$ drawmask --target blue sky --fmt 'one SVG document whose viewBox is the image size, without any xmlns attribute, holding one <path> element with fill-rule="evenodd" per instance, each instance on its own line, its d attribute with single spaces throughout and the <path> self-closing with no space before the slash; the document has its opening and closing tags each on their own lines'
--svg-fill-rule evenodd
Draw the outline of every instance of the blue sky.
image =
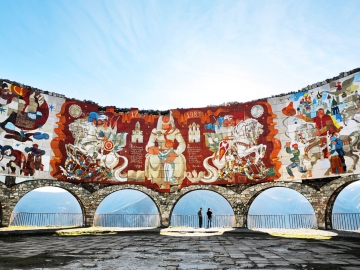
<svg viewBox="0 0 360 270">
<path fill-rule="evenodd" d="M 74 98 L 92 100 L 103 106 L 115 106 L 119 108 L 159 109 L 163 110 L 179 108 L 202 107 L 230 101 L 243 102 L 282 93 L 294 91 L 360 66 L 360 37 L 358 33 L 360 24 L 358 13 L 360 9 L 360 1 L 294 1 L 290 0 L 272 1 L 259 0 L 233 1 L 193 0 L 189 1 L 83 0 L 0 0 L 2 41 L 0 45 L 1 58 L 0 77 Z"/>
</svg>

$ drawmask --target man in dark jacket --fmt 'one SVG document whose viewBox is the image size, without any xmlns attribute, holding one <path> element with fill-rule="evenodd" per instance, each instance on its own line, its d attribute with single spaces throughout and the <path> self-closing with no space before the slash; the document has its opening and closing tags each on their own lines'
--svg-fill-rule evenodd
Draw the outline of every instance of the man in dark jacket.
<svg viewBox="0 0 360 270">
<path fill-rule="evenodd" d="M 208 220 L 207 221 L 207 228 L 211 228 L 212 224 L 212 212 L 210 208 L 208 208 L 207 215 Z"/>
<path fill-rule="evenodd" d="M 202 209 L 200 206 L 200 210 L 198 212 L 199 224 L 199 228 L 202 228 L 202 220 L 203 222 L 202 215 Z"/>
</svg>

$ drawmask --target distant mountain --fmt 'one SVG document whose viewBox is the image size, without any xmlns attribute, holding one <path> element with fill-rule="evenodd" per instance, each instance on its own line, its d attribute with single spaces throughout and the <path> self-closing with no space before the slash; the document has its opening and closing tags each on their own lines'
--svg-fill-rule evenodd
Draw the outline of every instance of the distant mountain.
<svg viewBox="0 0 360 270">
<path fill-rule="evenodd" d="M 198 191 L 194 191 L 187 194 L 180 199 L 174 208 L 173 214 L 184 215 L 197 214 L 201 206 L 203 209 L 203 213 L 204 215 L 208 208 L 212 208 L 213 214 L 234 214 L 234 213 L 230 205 L 226 199 L 217 193 L 212 191 L 204 190 L 200 190 Z"/>
<path fill-rule="evenodd" d="M 99 214 L 157 214 L 158 211 L 154 202 L 145 194 L 141 192 L 134 190 L 123 190 L 111 194 L 103 200 L 103 201 L 99 206 L 96 212 Z"/>
<path fill-rule="evenodd" d="M 313 208 L 306 198 L 296 191 L 286 188 L 279 187 L 269 189 L 260 194 L 254 201 L 249 211 L 249 214 L 313 214 Z M 360 180 L 346 187 L 338 196 L 335 202 L 333 210 L 334 213 L 360 213 Z"/>
<path fill-rule="evenodd" d="M 28 193 L 19 201 L 14 210 L 14 212 L 44 213 L 61 213 L 59 212 L 68 213 L 81 213 L 82 211 L 78 202 L 69 192 L 51 192 L 33 191 Z"/>
<path fill-rule="evenodd" d="M 253 202 L 249 210 L 249 214 L 256 215 L 264 215 L 287 214 L 313 214 L 314 211 L 311 205 L 306 198 L 296 191 L 287 188 L 278 187 L 267 190 L 260 194 Z"/>
<path fill-rule="evenodd" d="M 352 184 L 347 187 L 340 193 L 336 199 L 334 204 L 333 213 L 360 213 L 360 181 L 359 181 Z"/>
</svg>

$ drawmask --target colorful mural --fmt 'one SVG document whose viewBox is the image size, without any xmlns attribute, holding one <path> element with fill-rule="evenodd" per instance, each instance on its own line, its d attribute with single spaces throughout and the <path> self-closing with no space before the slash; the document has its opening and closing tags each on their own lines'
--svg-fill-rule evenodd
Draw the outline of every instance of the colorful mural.
<svg viewBox="0 0 360 270">
<path fill-rule="evenodd" d="M 130 183 L 142 184 L 161 191 L 168 192 L 174 186 L 178 188 L 194 184 L 229 184 L 246 183 L 254 181 L 272 181 L 276 179 L 276 172 L 281 167 L 277 163 L 277 159 L 271 159 L 270 154 L 277 151 L 274 146 L 279 144 L 271 133 L 274 123 L 270 105 L 265 100 L 254 103 L 210 108 L 171 110 L 161 115 L 141 113 L 136 109 L 125 112 L 115 112 L 113 108 L 108 108 L 100 113 L 94 105 L 70 101 L 66 101 L 62 107 L 56 132 L 58 136 L 51 142 L 57 156 L 51 161 L 52 169 L 51 175 L 56 179 L 77 182 L 88 182 L 109 184 Z M 264 133 L 268 134 L 267 138 L 260 138 Z"/>
<path fill-rule="evenodd" d="M 54 132 L 53 124 L 48 121 L 51 113 L 55 108 L 56 104 L 49 104 L 47 100 L 49 97 L 28 89 L 2 82 L 0 96 L 0 139 L 1 137 L 0 150 L 1 157 L 0 164 L 0 173 L 33 177 L 34 176 L 49 177 L 49 166 L 51 151 L 49 142 Z"/>
<path fill-rule="evenodd" d="M 357 165 L 359 160 L 360 136 L 359 130 L 360 118 L 360 98 L 358 93 L 358 89 L 360 84 L 360 74 L 358 73 L 338 81 L 335 81 L 315 89 L 300 92 L 287 96 L 288 104 L 284 106 L 281 112 L 283 117 L 282 121 L 285 131 L 281 137 L 281 141 L 285 143 L 285 149 L 281 154 L 286 157 L 285 151 L 288 155 L 291 163 L 287 162 L 285 158 L 282 159 L 283 167 L 286 167 L 286 171 L 287 179 L 304 178 L 322 178 L 328 176 L 332 176 L 344 173 L 350 173 L 359 172 Z M 297 166 L 297 172 L 294 176 L 294 170 Z"/>
<path fill-rule="evenodd" d="M 226 185 L 271 181 L 298 181 L 302 179 L 317 179 L 342 174 L 359 172 L 360 134 L 360 101 L 358 90 L 360 83 L 360 72 L 315 88 L 261 100 L 202 108 L 176 109 L 164 112 L 140 111 L 134 108 L 121 110 L 114 107 L 100 107 L 94 103 L 68 99 L 62 96 L 28 88 L 23 88 L 6 81 L 2 82 L 0 97 L 0 174 L 37 178 L 43 178 L 80 183 L 122 184 L 126 183 L 143 185 L 161 192 L 168 192 L 195 184 Z"/>
</svg>

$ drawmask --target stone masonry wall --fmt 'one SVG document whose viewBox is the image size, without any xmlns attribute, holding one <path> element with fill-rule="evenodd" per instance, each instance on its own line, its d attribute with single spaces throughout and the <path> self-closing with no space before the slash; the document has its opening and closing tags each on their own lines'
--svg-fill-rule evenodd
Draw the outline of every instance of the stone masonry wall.
<svg viewBox="0 0 360 270">
<path fill-rule="evenodd" d="M 137 190 L 149 196 L 153 201 L 157 207 L 160 215 L 162 228 L 170 226 L 170 218 L 173 210 L 177 202 L 185 195 L 190 192 L 198 190 L 208 190 L 216 192 L 224 197 L 230 204 L 234 212 L 236 220 L 236 227 L 247 227 L 247 217 L 251 204 L 257 196 L 267 189 L 277 187 L 283 187 L 292 189 L 300 193 L 309 201 L 313 208 L 317 219 L 318 228 L 323 229 L 332 229 L 331 218 L 333 205 L 338 194 L 349 184 L 359 180 L 359 174 L 330 179 L 322 182 L 318 181 L 298 183 L 292 182 L 277 181 L 244 186 L 243 190 L 235 186 L 195 185 L 186 187 L 180 190 L 175 189 L 168 193 L 161 193 L 141 185 L 134 185 L 130 184 L 122 185 L 114 185 L 101 188 L 100 186 L 91 190 L 89 187 L 56 180 L 42 180 L 28 181 L 9 187 L 2 185 L 0 188 L 0 202 L 2 209 L 2 226 L 8 226 L 10 222 L 11 213 L 20 199 L 26 194 L 31 191 L 38 188 L 48 186 L 63 188 L 69 192 L 76 198 L 79 203 L 83 213 L 85 226 L 92 226 L 94 222 L 94 217 L 96 210 L 101 202 L 110 194 L 117 191 L 127 189 Z"/>
</svg>

